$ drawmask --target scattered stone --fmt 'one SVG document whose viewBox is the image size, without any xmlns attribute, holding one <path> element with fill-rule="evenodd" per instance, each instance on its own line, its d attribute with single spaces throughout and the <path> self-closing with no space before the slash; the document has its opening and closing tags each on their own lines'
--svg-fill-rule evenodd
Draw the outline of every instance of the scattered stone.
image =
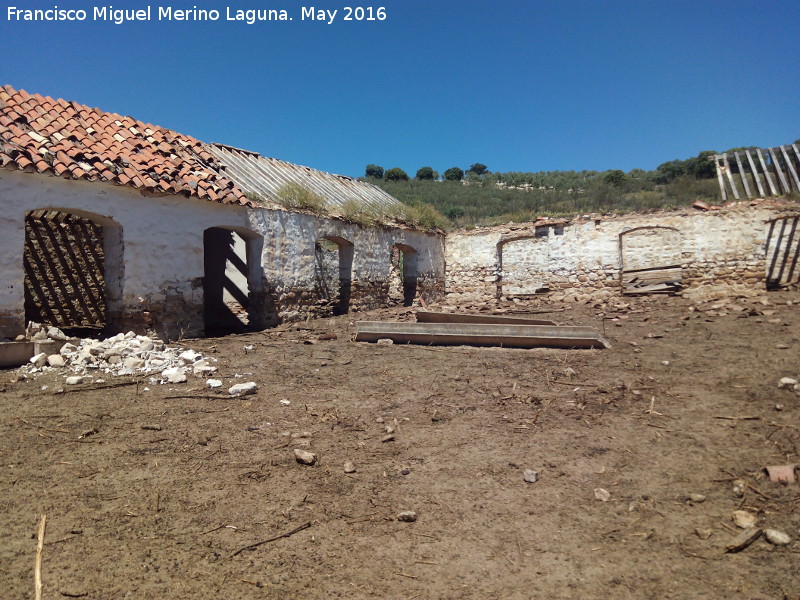
<svg viewBox="0 0 800 600">
<path fill-rule="evenodd" d="M 142 430 L 161 431 L 162 431 L 162 427 L 161 425 L 153 424 L 149 424 L 147 425 L 142 425 L 141 428 Z"/>
<path fill-rule="evenodd" d="M 299 449 L 295 449 L 294 453 L 296 461 L 301 464 L 310 466 L 315 464 L 318 458 L 316 454 L 305 450 Z"/>
<path fill-rule="evenodd" d="M 71 343 L 67 342 L 61 347 L 60 354 L 65 357 L 74 354 L 78 351 L 78 347 Z"/>
<path fill-rule="evenodd" d="M 348 461 L 344 463 L 344 472 L 349 474 L 351 473 L 355 473 L 356 471 L 356 467 L 353 462 L 349 461 Z"/>
<path fill-rule="evenodd" d="M 778 344 L 776 344 L 775 348 L 778 349 L 787 349 L 790 347 L 786 344 L 780 343 Z M 765 533 L 766 535 L 766 532 Z"/>
<path fill-rule="evenodd" d="M 706 496 L 702 494 L 693 493 L 688 495 L 688 499 L 693 502 L 697 503 L 701 503 L 705 501 L 706 500 Z"/>
<path fill-rule="evenodd" d="M 202 359 L 204 360 L 199 360 L 193 363 L 192 368 L 194 375 L 199 376 L 207 376 L 217 371 L 217 367 L 210 365 L 206 359 Z"/>
<path fill-rule="evenodd" d="M 525 469 L 523 472 L 523 477 L 524 481 L 530 483 L 536 483 L 539 479 L 539 474 L 536 470 Z"/>
<path fill-rule="evenodd" d="M 798 380 L 788 377 L 784 377 L 780 379 L 778 386 L 779 389 L 789 389 L 794 388 L 798 384 Z"/>
<path fill-rule="evenodd" d="M 63 357 L 59 354 L 55 354 L 47 357 L 47 362 L 49 366 L 56 368 L 65 367 L 65 361 Z"/>
<path fill-rule="evenodd" d="M 255 394 L 258 388 L 257 384 L 254 382 L 248 382 L 246 383 L 236 384 L 230 387 L 228 391 L 230 395 L 250 395 Z"/>
<path fill-rule="evenodd" d="M 69 339 L 59 328 L 52 326 L 48 328 L 46 333 L 46 337 L 53 340 L 64 341 Z"/>
<path fill-rule="evenodd" d="M 67 377 L 65 381 L 66 385 L 77 385 L 81 383 L 85 380 L 85 377 L 81 376 L 69 376 L 71 377 Z"/>
<path fill-rule="evenodd" d="M 670 361 L 666 360 L 660 362 L 664 366 L 668 366 L 670 365 Z"/>
<path fill-rule="evenodd" d="M 188 363 L 194 363 L 201 358 L 201 354 L 198 353 L 190 349 L 183 352 L 179 354 L 179 358 Z"/>
<path fill-rule="evenodd" d="M 184 370 L 176 367 L 172 369 L 168 369 L 163 372 L 163 375 L 166 376 L 168 382 L 174 384 L 183 383 L 187 381 L 187 376 Z"/>
<path fill-rule="evenodd" d="M 611 495 L 609 491 L 603 488 L 594 488 L 594 495 L 595 499 L 605 502 L 609 502 Z"/>
<path fill-rule="evenodd" d="M 394 344 L 394 340 L 387 338 L 382 338 L 377 340 L 377 345 L 382 346 L 389 346 Z"/>
<path fill-rule="evenodd" d="M 133 356 L 129 356 L 123 360 L 123 367 L 127 369 L 139 369 L 145 366 L 145 361 L 141 358 Z"/>
<path fill-rule="evenodd" d="M 384 436 L 381 440 L 382 443 L 385 443 L 395 441 L 395 435 L 391 434 Z"/>
<path fill-rule="evenodd" d="M 732 518 L 736 526 L 737 526 L 743 529 L 749 529 L 755 526 L 757 518 L 755 514 L 749 512 L 744 510 L 737 510 L 732 513 Z"/>
<path fill-rule="evenodd" d="M 48 355 L 44 351 L 30 358 L 30 363 L 34 365 L 35 367 L 40 368 L 47 364 Z"/>
<path fill-rule="evenodd" d="M 284 406 L 288 406 L 291 405 L 291 401 L 288 401 L 290 400 L 284 398 L 279 401 L 280 404 Z"/>
<path fill-rule="evenodd" d="M 206 382 L 206 387 L 213 389 L 216 388 L 222 387 L 223 384 L 222 381 L 215 379 L 208 379 Z"/>
<path fill-rule="evenodd" d="M 417 519 L 417 513 L 414 511 L 403 511 L 397 514 L 397 520 L 403 522 L 415 522 Z"/>
<path fill-rule="evenodd" d="M 695 533 L 699 538 L 703 540 L 707 540 L 711 537 L 712 533 L 712 530 L 708 529 L 696 528 Z"/>
<path fill-rule="evenodd" d="M 765 529 L 764 534 L 766 538 L 771 544 L 776 545 L 787 545 L 792 541 L 789 535 L 781 531 L 774 529 Z"/>
<path fill-rule="evenodd" d="M 385 421 L 385 419 L 381 416 L 380 416 L 376 418 L 376 423 L 384 423 Z"/>
<path fill-rule="evenodd" d="M 745 481 L 741 479 L 737 479 L 733 481 L 732 488 L 733 493 L 735 497 L 739 498 L 743 497 L 747 485 Z"/>
</svg>

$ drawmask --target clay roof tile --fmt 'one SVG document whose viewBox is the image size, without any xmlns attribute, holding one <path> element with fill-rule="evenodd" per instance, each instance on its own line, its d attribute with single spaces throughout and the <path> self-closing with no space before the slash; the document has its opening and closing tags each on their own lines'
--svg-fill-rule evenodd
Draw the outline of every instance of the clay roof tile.
<svg viewBox="0 0 800 600">
<path fill-rule="evenodd" d="M 156 188 L 192 197 L 237 204 L 250 205 L 239 188 L 232 182 L 210 167 L 215 161 L 194 138 L 125 116 L 63 100 L 29 94 L 6 85 L 0 88 L 0 162 L 4 166 L 15 166 L 20 169 L 30 169 L 35 161 L 37 170 L 59 175 L 92 180 L 101 179 L 125 186 Z M 213 183 L 219 192 L 205 193 L 194 181 L 180 176 L 183 171 L 196 173 L 197 178 Z M 46 161 L 37 152 L 43 148 L 49 148 Z M 124 166 L 124 168 L 110 168 L 108 164 Z M 185 148 L 193 148 L 194 154 L 186 152 Z"/>
</svg>

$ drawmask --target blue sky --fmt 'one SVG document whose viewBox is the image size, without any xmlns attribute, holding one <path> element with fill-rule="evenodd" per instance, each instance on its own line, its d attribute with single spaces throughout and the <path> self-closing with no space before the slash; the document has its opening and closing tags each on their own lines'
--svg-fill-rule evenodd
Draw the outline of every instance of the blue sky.
<svg viewBox="0 0 800 600">
<path fill-rule="evenodd" d="M 0 20 L 4 52 L 0 81 L 29 91 L 76 101 L 174 129 L 206 141 L 216 141 L 336 173 L 360 177 L 367 163 L 403 168 L 412 175 L 424 164 L 440 171 L 481 161 L 495 171 L 516 171 L 654 168 L 664 161 L 742 145 L 772 146 L 800 139 L 797 110 L 800 105 L 800 2 L 683 1 L 388 0 L 370 5 L 386 7 L 386 21 L 343 22 L 344 6 L 370 6 L 365 2 L 318 2 L 302 0 L 178 1 L 6 0 Z M 219 9 L 223 16 L 218 22 L 141 22 L 118 25 L 91 20 L 92 8 L 113 5 L 117 9 L 155 7 Z M 9 4 L 21 8 L 81 8 L 91 13 L 87 22 L 17 22 L 6 19 Z M 293 21 L 248 24 L 225 21 L 225 9 L 286 8 Z M 333 24 L 300 20 L 303 6 L 339 10 Z"/>
</svg>

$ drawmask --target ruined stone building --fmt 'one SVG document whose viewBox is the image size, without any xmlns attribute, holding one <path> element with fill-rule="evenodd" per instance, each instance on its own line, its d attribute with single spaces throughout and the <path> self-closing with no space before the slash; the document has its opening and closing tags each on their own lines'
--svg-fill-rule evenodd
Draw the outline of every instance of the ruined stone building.
<svg viewBox="0 0 800 600">
<path fill-rule="evenodd" d="M 796 203 L 773 200 L 745 201 L 710 211 L 690 209 L 656 214 L 550 220 L 443 234 L 424 231 L 389 220 L 390 225 L 367 222 L 358 215 L 399 215 L 402 205 L 379 188 L 348 177 L 329 174 L 219 144 L 208 144 L 170 130 L 71 102 L 27 94 L 7 86 L 0 89 L 0 293 L 0 337 L 15 337 L 30 319 L 68 328 L 151 331 L 168 338 L 257 329 L 284 321 L 391 305 L 444 300 L 454 304 L 537 296 L 575 301 L 625 294 L 730 288 L 770 289 L 796 284 L 800 278 L 800 210 Z"/>
<path fill-rule="evenodd" d="M 410 304 L 421 295 L 433 300 L 442 294 L 444 279 L 444 236 L 399 226 L 362 226 L 341 217 L 348 211 L 358 214 L 391 213 L 400 203 L 373 185 L 220 145 L 206 144 L 177 132 L 71 102 L 27 94 L 7 86 L 0 89 L 0 331 L 0 337 L 12 337 L 23 331 L 26 321 L 37 320 L 68 328 L 155 331 L 166 338 L 262 327 L 282 321 L 383 306 L 395 302 Z M 299 192 L 322 204 L 317 211 L 283 209 L 281 195 Z"/>
</svg>

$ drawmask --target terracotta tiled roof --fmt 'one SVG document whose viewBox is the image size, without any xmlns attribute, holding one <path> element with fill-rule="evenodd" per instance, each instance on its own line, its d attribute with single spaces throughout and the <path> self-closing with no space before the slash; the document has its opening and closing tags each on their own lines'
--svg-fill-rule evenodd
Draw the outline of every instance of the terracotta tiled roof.
<svg viewBox="0 0 800 600">
<path fill-rule="evenodd" d="M 34 95 L 5 86 L 0 88 L 0 166 L 76 179 L 107 182 L 155 192 L 172 193 L 228 204 L 252 205 L 235 183 L 217 173 L 218 161 L 200 141 L 167 129 L 72 102 Z"/>
</svg>

